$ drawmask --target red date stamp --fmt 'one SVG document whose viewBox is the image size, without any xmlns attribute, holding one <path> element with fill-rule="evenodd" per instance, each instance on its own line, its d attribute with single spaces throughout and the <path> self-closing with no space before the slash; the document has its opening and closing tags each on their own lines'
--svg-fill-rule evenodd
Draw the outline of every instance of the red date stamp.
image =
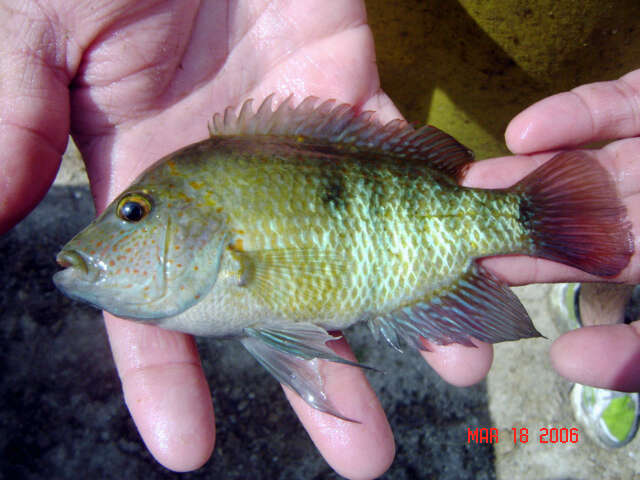
<svg viewBox="0 0 640 480">
<path fill-rule="evenodd" d="M 542 444 L 559 444 L 578 443 L 579 439 L 579 429 L 576 427 L 569 428 L 565 427 L 542 427 L 535 431 L 530 432 L 528 428 L 524 427 L 517 428 L 513 426 L 509 439 L 514 443 L 527 444 L 530 440 Z M 500 433 L 499 429 L 495 428 L 467 428 L 467 443 L 488 444 L 499 443 L 500 438 L 505 436 L 506 432 Z"/>
</svg>

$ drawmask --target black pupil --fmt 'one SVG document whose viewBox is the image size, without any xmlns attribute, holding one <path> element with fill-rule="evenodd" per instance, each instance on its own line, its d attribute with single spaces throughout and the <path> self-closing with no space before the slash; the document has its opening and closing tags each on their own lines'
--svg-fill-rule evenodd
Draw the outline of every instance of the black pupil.
<svg viewBox="0 0 640 480">
<path fill-rule="evenodd" d="M 124 204 L 121 209 L 121 216 L 125 219 L 129 221 L 136 222 L 140 220 L 144 217 L 145 212 L 143 207 L 138 203 L 133 201 L 129 201 Z"/>
</svg>

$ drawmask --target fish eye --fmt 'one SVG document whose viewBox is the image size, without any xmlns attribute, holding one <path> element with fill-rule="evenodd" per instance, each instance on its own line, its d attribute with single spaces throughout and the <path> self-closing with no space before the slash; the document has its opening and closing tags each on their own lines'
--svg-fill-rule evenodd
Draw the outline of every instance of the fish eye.
<svg viewBox="0 0 640 480">
<path fill-rule="evenodd" d="M 145 195 L 138 193 L 131 193 L 124 196 L 119 202 L 116 210 L 118 217 L 128 222 L 132 222 L 133 223 L 138 222 L 147 216 L 151 210 L 152 207 L 151 202 Z"/>
</svg>

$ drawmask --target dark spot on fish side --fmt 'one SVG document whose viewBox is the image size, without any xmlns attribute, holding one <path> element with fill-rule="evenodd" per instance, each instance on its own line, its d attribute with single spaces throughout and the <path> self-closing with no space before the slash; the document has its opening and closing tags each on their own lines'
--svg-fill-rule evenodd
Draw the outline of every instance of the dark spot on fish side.
<svg viewBox="0 0 640 480">
<path fill-rule="evenodd" d="M 326 187 L 325 194 L 322 200 L 326 203 L 339 203 L 342 199 L 342 186 L 337 183 L 332 183 Z"/>
<path fill-rule="evenodd" d="M 347 204 L 346 197 L 346 191 L 344 179 L 342 175 L 330 174 L 323 177 L 321 199 L 324 204 L 333 208 L 334 209 L 345 209 Z"/>
<path fill-rule="evenodd" d="M 531 201 L 527 196 L 522 196 L 519 203 L 519 215 L 518 220 L 527 230 L 531 230 L 533 227 L 533 215 L 534 213 L 532 208 Z"/>
</svg>

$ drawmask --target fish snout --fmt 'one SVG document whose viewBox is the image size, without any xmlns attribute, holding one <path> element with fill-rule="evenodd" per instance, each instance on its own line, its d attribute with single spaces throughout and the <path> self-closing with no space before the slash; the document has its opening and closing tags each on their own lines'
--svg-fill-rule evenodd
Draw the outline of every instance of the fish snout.
<svg viewBox="0 0 640 480">
<path fill-rule="evenodd" d="M 60 291 L 73 299 L 86 302 L 101 308 L 102 302 L 97 293 L 96 285 L 100 278 L 100 272 L 92 258 L 81 251 L 65 248 L 56 256 L 56 261 L 64 269 L 55 273 L 53 277 L 53 282 Z"/>
</svg>

